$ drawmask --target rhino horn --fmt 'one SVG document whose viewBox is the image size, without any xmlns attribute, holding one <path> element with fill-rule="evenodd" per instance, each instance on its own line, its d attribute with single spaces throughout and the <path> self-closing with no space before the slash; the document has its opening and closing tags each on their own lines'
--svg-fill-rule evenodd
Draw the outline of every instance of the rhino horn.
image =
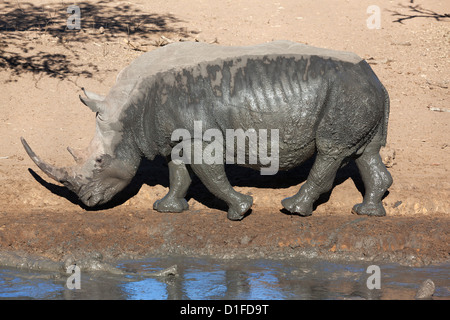
<svg viewBox="0 0 450 320">
<path fill-rule="evenodd" d="M 85 90 L 83 87 L 84 94 L 85 92 L 86 97 L 82 97 L 81 94 L 79 97 L 82 103 L 89 107 L 93 112 L 104 113 L 105 109 L 105 105 L 104 101 L 101 96 L 98 95 Z"/>
<path fill-rule="evenodd" d="M 57 168 L 42 161 L 32 150 L 29 146 L 25 139 L 21 137 L 21 141 L 27 153 L 37 166 L 45 173 L 51 178 L 59 182 L 64 184 L 69 183 L 70 185 L 69 178 L 69 171 L 65 168 Z"/>
<path fill-rule="evenodd" d="M 85 156 L 83 155 L 81 151 L 76 150 L 69 147 L 67 147 L 68 152 L 71 154 L 77 164 L 81 164 L 84 160 Z"/>
</svg>

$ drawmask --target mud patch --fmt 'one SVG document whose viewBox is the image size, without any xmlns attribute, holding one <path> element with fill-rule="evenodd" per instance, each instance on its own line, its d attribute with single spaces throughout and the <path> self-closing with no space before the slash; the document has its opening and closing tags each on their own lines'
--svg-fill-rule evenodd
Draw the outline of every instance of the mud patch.
<svg viewBox="0 0 450 320">
<path fill-rule="evenodd" d="M 68 258 L 81 259 L 98 256 L 105 262 L 128 258 L 142 258 L 150 256 L 182 255 L 187 256 L 208 256 L 214 258 L 272 258 L 283 259 L 297 257 L 374 261 L 386 261 L 416 266 L 445 262 L 449 259 L 449 218 L 445 216 L 426 216 L 419 219 L 412 217 L 388 217 L 376 218 L 351 215 L 315 215 L 305 218 L 271 210 L 253 210 L 243 221 L 237 222 L 226 220 L 226 213 L 220 210 L 194 210 L 177 214 L 152 211 L 114 209 L 91 212 L 34 212 L 12 213 L 4 212 L 0 214 L 0 252 L 21 253 L 64 263 Z"/>
</svg>

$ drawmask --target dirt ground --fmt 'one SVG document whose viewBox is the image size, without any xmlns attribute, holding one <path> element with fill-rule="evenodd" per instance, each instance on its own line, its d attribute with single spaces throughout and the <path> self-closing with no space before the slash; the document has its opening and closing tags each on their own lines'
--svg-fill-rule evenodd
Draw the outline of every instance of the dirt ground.
<svg viewBox="0 0 450 320">
<path fill-rule="evenodd" d="M 389 259 L 414 265 L 449 261 L 450 183 L 450 113 L 449 96 L 450 74 L 450 2 L 446 0 L 412 1 L 354 1 L 244 0 L 87 1 L 75 3 L 81 8 L 81 30 L 66 29 L 69 2 L 47 1 L 3 1 L 0 5 L 0 187 L 0 251 L 42 256 L 53 260 L 95 252 L 112 258 L 158 254 L 201 254 L 224 257 L 286 257 L 298 255 L 364 259 Z M 73 160 L 65 147 L 82 148 L 87 146 L 94 133 L 94 116 L 78 99 L 82 87 L 101 94 L 107 93 L 119 71 L 142 53 L 175 41 L 199 41 L 224 45 L 250 45 L 279 39 L 286 39 L 320 47 L 354 52 L 367 60 L 389 92 L 392 101 L 387 144 L 382 155 L 395 181 L 383 201 L 388 217 L 372 218 L 355 216 L 350 213 L 352 206 L 362 200 L 362 183 L 353 164 L 339 171 L 334 190 L 320 199 L 313 216 L 305 218 L 281 212 L 281 200 L 296 193 L 306 178 L 310 163 L 290 172 L 281 172 L 273 177 L 262 177 L 257 173 L 235 167 L 228 168 L 230 179 L 236 190 L 253 195 L 254 203 L 251 213 L 240 222 L 227 221 L 225 205 L 213 198 L 197 179 L 188 194 L 190 211 L 179 214 L 163 214 L 152 210 L 153 203 L 168 191 L 168 171 L 161 159 L 144 162 L 132 185 L 110 205 L 91 211 L 79 203 L 74 195 L 48 179 L 26 155 L 19 138 L 25 137 L 36 153 L 49 162 L 61 166 L 72 165 Z M 380 9 L 380 29 L 369 29 L 367 21 L 372 14 L 366 10 L 375 3 Z"/>
</svg>

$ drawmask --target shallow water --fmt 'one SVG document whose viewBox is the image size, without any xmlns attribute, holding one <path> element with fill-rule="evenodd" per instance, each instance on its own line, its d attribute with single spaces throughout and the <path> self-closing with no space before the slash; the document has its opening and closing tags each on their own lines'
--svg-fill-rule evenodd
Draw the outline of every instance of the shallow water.
<svg viewBox="0 0 450 320">
<path fill-rule="evenodd" d="M 142 261 L 123 261 L 116 266 L 120 269 L 126 271 L 128 275 L 115 275 L 104 272 L 86 272 L 80 270 L 80 289 L 69 289 L 66 283 L 70 274 L 51 272 L 26 271 L 12 268 L 0 268 L 0 299 L 121 299 L 198 300 L 235 299 L 246 300 L 332 299 L 413 299 L 421 283 L 428 278 L 434 281 L 436 289 L 432 299 L 450 299 L 450 264 L 417 268 L 388 264 L 380 265 L 380 289 L 368 289 L 367 282 L 372 273 L 367 273 L 367 269 L 372 263 L 337 263 L 328 261 L 299 259 L 277 261 L 273 260 L 215 260 L 183 257 L 179 258 L 149 259 Z M 176 264 L 178 267 L 178 276 L 154 277 L 143 276 L 140 274 L 162 270 Z"/>
</svg>

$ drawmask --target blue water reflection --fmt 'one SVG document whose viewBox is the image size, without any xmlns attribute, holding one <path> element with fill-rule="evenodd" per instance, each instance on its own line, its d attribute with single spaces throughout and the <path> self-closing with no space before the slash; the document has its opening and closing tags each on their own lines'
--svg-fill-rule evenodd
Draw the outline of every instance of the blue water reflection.
<svg viewBox="0 0 450 320">
<path fill-rule="evenodd" d="M 121 287 L 126 295 L 127 299 L 134 300 L 166 300 L 168 297 L 167 289 L 167 285 L 155 279 L 149 278 L 151 279 L 147 279 L 139 281 L 122 284 Z"/>
<path fill-rule="evenodd" d="M 0 299 L 6 299 L 10 298 L 19 299 L 50 299 L 58 294 L 61 288 L 61 286 L 50 281 L 50 275 L 43 275 L 39 273 L 23 271 L 19 273 L 14 269 L 5 268 L 0 271 Z"/>
<path fill-rule="evenodd" d="M 261 260 L 229 260 L 223 261 L 181 257 L 150 259 L 144 261 L 124 261 L 116 266 L 127 272 L 126 276 L 99 272 L 93 273 L 81 271 L 81 290 L 69 290 L 66 286 L 67 275 L 57 272 L 52 273 L 32 272 L 10 268 L 0 268 L 0 299 L 117 299 L 140 300 L 218 300 L 272 300 L 307 299 L 412 299 L 421 283 L 428 278 L 432 279 L 436 284 L 435 298 L 450 298 L 449 264 L 438 266 L 419 268 L 411 268 L 394 265 L 380 265 L 382 290 L 368 290 L 366 282 L 368 276 L 366 269 L 371 263 L 335 263 L 327 261 L 316 261 L 296 259 L 283 261 Z M 144 276 L 145 273 L 162 270 L 174 264 L 178 265 L 178 276 L 173 276 L 156 278 Z"/>
<path fill-rule="evenodd" d="M 280 286 L 278 278 L 271 272 L 264 272 L 260 273 L 254 273 L 250 274 L 249 281 L 249 285 L 250 289 L 247 295 L 241 297 L 241 299 L 258 300 L 277 300 L 286 299 L 285 295 L 282 290 L 283 288 Z"/>
<path fill-rule="evenodd" d="M 188 272 L 184 278 L 183 291 L 187 299 L 197 300 L 202 299 L 219 299 L 225 295 L 227 290 L 226 283 L 226 271 L 214 271 L 210 272 L 194 271 Z"/>
</svg>

